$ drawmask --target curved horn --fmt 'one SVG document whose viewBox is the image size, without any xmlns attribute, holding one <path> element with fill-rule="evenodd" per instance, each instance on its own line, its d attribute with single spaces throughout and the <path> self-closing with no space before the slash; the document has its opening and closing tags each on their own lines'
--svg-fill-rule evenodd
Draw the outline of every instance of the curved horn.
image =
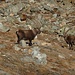
<svg viewBox="0 0 75 75">
<path fill-rule="evenodd" d="M 32 31 L 32 28 L 29 24 L 28 26 L 30 30 L 31 29 Z"/>
<path fill-rule="evenodd" d="M 66 32 L 65 29 L 67 28 L 64 28 L 64 35 L 66 35 L 68 31 L 72 29 L 74 27 L 69 28 Z"/>
</svg>

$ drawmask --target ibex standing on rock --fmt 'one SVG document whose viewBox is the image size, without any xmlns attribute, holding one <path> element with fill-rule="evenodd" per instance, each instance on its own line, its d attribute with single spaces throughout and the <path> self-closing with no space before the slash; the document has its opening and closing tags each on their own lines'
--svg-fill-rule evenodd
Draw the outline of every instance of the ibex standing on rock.
<svg viewBox="0 0 75 75">
<path fill-rule="evenodd" d="M 16 31 L 17 39 L 18 37 L 17 43 L 21 42 L 19 41 L 22 40 L 29 40 L 29 46 L 33 45 L 32 44 L 32 40 L 34 40 L 35 36 L 38 34 L 40 34 L 40 29 L 39 28 L 35 28 L 33 29 L 28 30 L 24 30 L 18 29 L 20 30 Z"/>
</svg>

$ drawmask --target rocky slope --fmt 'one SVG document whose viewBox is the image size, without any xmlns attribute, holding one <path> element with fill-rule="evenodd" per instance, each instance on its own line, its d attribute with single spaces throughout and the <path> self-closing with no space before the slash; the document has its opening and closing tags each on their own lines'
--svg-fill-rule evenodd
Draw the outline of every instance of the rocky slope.
<svg viewBox="0 0 75 75">
<path fill-rule="evenodd" d="M 59 35 L 63 35 L 67 30 L 67 29 L 72 28 L 66 33 L 68 34 L 75 35 L 74 32 L 75 34 L 75 1 L 73 0 L 11 0 L 1 0 L 0 3 L 0 75 L 75 75 L 75 50 L 73 45 L 73 50 L 70 50 L 68 46 L 63 37 L 59 37 Z M 28 26 L 30 26 L 33 28 L 40 28 L 41 32 L 41 33 L 36 36 L 38 37 L 33 40 L 33 45 L 31 46 L 27 46 L 29 45 L 25 43 L 29 41 L 21 41 L 21 43 L 19 44 L 15 44 L 17 41 L 16 31 L 19 29 L 28 29 Z"/>
</svg>

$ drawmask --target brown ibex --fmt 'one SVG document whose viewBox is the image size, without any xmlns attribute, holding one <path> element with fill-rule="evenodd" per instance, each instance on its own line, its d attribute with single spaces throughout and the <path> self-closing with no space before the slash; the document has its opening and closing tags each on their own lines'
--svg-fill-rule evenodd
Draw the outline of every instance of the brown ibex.
<svg viewBox="0 0 75 75">
<path fill-rule="evenodd" d="M 22 40 L 29 40 L 29 46 L 33 45 L 32 44 L 32 40 L 34 40 L 35 36 L 38 34 L 40 34 L 40 29 L 39 28 L 35 28 L 31 30 L 24 30 L 18 29 L 20 30 L 16 31 L 17 39 L 18 37 L 17 43 L 21 42 L 19 41 Z"/>
<path fill-rule="evenodd" d="M 66 32 L 63 33 L 62 37 L 64 37 L 64 41 L 65 40 L 68 45 L 69 43 L 69 49 L 73 49 L 73 45 L 75 44 L 75 36 L 70 34 L 67 34 L 68 31 L 72 29 L 73 28 L 69 28 Z M 65 31 L 65 30 L 64 29 L 64 31 Z M 60 34 L 60 36 L 61 36 L 61 35 Z"/>
</svg>

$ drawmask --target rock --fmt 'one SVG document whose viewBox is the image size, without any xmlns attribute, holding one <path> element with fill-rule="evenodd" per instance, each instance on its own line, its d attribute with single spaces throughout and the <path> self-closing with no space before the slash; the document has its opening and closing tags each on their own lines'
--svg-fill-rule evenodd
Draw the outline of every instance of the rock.
<svg viewBox="0 0 75 75">
<path fill-rule="evenodd" d="M 27 46 L 26 42 L 24 41 L 26 40 L 21 40 L 20 43 L 23 48 Z"/>
<path fill-rule="evenodd" d="M 0 75 L 12 75 L 2 70 L 0 70 Z"/>
<path fill-rule="evenodd" d="M 58 26 L 54 25 L 50 28 L 52 29 L 47 28 L 49 33 L 51 32 L 52 33 L 58 30 L 60 28 Z"/>
<path fill-rule="evenodd" d="M 41 10 L 39 8 L 35 7 L 36 8 L 31 8 L 30 11 L 33 12 L 39 12 Z"/>
<path fill-rule="evenodd" d="M 0 31 L 2 32 L 6 32 L 10 30 L 9 27 L 4 26 L 1 22 L 0 24 Z"/>
<path fill-rule="evenodd" d="M 47 58 L 46 54 L 45 54 L 40 53 L 36 55 L 35 58 L 35 59 L 39 59 L 35 61 L 37 61 L 37 62 L 43 65 L 46 65 L 47 63 L 46 57 Z"/>
<path fill-rule="evenodd" d="M 33 47 L 32 50 L 32 58 L 34 58 L 34 60 L 39 64 L 44 65 L 48 64 L 47 63 L 46 57 L 47 58 L 46 54 L 42 53 L 39 51 L 41 49 L 38 47 Z"/>
<path fill-rule="evenodd" d="M 7 3 L 10 2 L 14 2 L 14 0 L 10 1 L 12 0 L 3 0 Z"/>
<path fill-rule="evenodd" d="M 65 59 L 65 56 L 64 56 L 60 54 L 60 55 L 57 56 L 60 58 Z"/>
<path fill-rule="evenodd" d="M 24 53 L 28 53 L 28 49 L 22 49 L 20 50 Z"/>
<path fill-rule="evenodd" d="M 0 3 L 0 75 L 21 75 L 75 75 L 75 54 L 74 50 L 69 50 L 67 45 L 63 37 L 59 37 L 59 35 L 63 35 L 65 31 L 72 27 L 72 28 L 67 34 L 75 35 L 75 4 L 72 3 L 74 0 L 37 0 L 1 0 Z M 27 46 L 29 45 L 25 43 L 29 43 L 29 41 L 23 40 L 20 41 L 20 44 L 15 44 L 13 43 L 17 40 L 16 31 L 19 29 L 28 30 L 31 25 L 32 28 L 36 28 L 38 27 L 42 31 L 41 34 L 37 35 L 38 38 L 33 40 L 33 45 L 31 46 Z M 11 31 L 10 32 L 6 32 L 10 30 L 11 27 Z M 70 2 L 68 1 L 71 1 L 71 4 Z M 8 29 L 8 30 L 6 29 L 7 27 Z M 6 33 L 3 33 L 4 31 Z M 58 31 L 58 34 L 55 34 L 57 33 Z M 3 32 L 1 32 L 2 30 Z M 54 33 L 55 31 L 56 33 Z"/>
<path fill-rule="evenodd" d="M 34 0 L 30 0 L 28 1 L 34 3 L 35 1 Z"/>
<path fill-rule="evenodd" d="M 56 24 L 54 25 L 59 25 L 59 22 L 57 21 L 52 23 Z"/>
<path fill-rule="evenodd" d="M 50 11 L 53 9 L 49 6 L 47 5 L 45 5 L 43 6 L 45 10 Z"/>
<path fill-rule="evenodd" d="M 40 21 L 42 19 L 42 15 L 40 14 L 38 14 L 38 20 Z"/>
<path fill-rule="evenodd" d="M 14 13 L 12 14 L 17 15 L 18 12 L 24 8 L 24 3 L 18 2 L 20 3 L 9 5 L 11 6 L 6 7 L 5 11 L 8 13 Z"/>
<path fill-rule="evenodd" d="M 21 50 L 20 46 L 19 48 L 17 44 L 12 47 L 17 51 Z"/>
<path fill-rule="evenodd" d="M 50 28 L 51 28 L 50 25 L 43 25 L 45 26 L 41 27 L 41 31 L 44 33 L 48 33 L 47 34 L 51 31 Z"/>
<path fill-rule="evenodd" d="M 13 20 L 17 20 L 15 19 L 17 18 L 8 16 L 5 18 L 8 22 L 13 23 L 15 21 Z"/>
<path fill-rule="evenodd" d="M 32 48 L 33 52 L 32 50 L 32 55 L 33 59 L 36 55 L 39 55 L 37 54 L 41 52 L 39 52 L 40 48 L 36 47 Z"/>
<path fill-rule="evenodd" d="M 53 14 L 53 18 L 56 18 L 57 16 L 57 14 Z"/>
<path fill-rule="evenodd" d="M 7 46 L 4 44 L 0 44 L 0 48 L 5 48 Z"/>
<path fill-rule="evenodd" d="M 22 60 L 20 61 L 25 62 L 33 62 L 33 61 L 32 57 L 26 56 L 20 59 Z"/>
<path fill-rule="evenodd" d="M 40 51 L 40 48 L 36 46 L 37 47 L 33 47 L 32 50 L 35 50 Z"/>
<path fill-rule="evenodd" d="M 70 74 L 71 75 L 75 75 L 75 69 L 69 69 L 68 71 Z"/>
</svg>

